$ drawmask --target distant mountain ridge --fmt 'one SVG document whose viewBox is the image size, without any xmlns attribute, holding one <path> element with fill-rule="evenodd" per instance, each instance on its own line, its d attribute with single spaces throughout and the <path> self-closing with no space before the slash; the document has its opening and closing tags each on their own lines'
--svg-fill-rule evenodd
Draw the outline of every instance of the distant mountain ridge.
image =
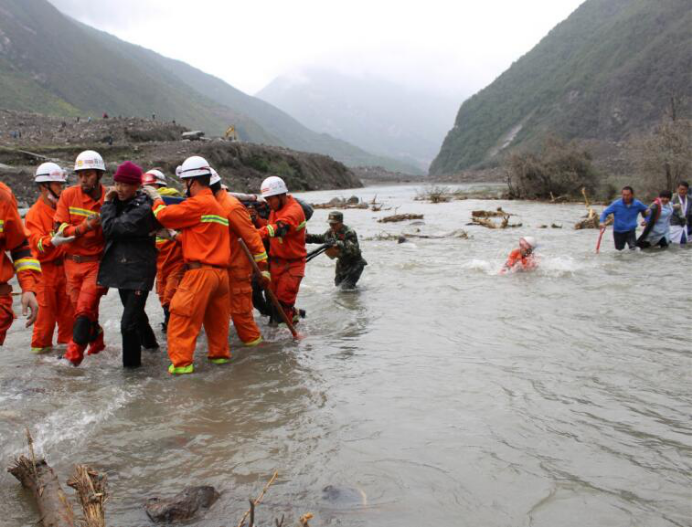
<svg viewBox="0 0 692 528">
<path fill-rule="evenodd" d="M 619 141 L 650 127 L 664 116 L 671 95 L 689 97 L 692 66 L 692 3 L 688 0 L 587 0 L 570 16 L 558 25 L 529 52 L 518 60 L 492 83 L 461 105 L 454 126 L 449 132 L 430 170 L 431 175 L 451 174 L 482 164 L 497 162 L 504 153 L 517 148 L 532 148 L 547 134 L 555 134 L 564 138 Z"/>
<path fill-rule="evenodd" d="M 97 116 L 104 112 L 114 115 L 149 117 L 155 114 L 158 119 L 175 120 L 189 127 L 201 129 L 212 135 L 220 135 L 229 125 L 234 124 L 242 140 L 325 154 L 351 165 L 388 165 L 400 171 L 402 163 L 380 156 L 376 156 L 343 141 L 312 131 L 282 111 L 182 62 L 166 58 L 142 47 L 134 45 L 80 23 L 64 15 L 45 0 L 0 0 L 0 107 L 10 109 L 66 116 L 89 114 Z"/>
<path fill-rule="evenodd" d="M 304 69 L 297 73 L 278 77 L 255 95 L 294 116 L 310 128 L 340 138 L 371 152 L 381 154 L 415 164 L 425 171 L 438 152 L 443 139 L 452 121 L 452 114 L 458 106 L 458 101 L 448 96 L 416 89 L 381 78 L 346 75 L 329 69 L 312 67 Z"/>
</svg>

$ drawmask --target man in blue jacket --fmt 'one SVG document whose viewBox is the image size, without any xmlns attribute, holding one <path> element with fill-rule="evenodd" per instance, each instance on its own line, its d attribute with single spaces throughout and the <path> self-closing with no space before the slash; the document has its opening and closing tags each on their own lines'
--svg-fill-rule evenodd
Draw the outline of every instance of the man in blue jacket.
<svg viewBox="0 0 692 528">
<path fill-rule="evenodd" d="M 623 250 L 626 243 L 630 249 L 636 249 L 636 234 L 637 220 L 640 213 L 644 216 L 649 215 L 649 210 L 641 201 L 634 199 L 634 192 L 633 188 L 629 186 L 625 186 L 622 190 L 622 198 L 615 201 L 608 206 L 603 212 L 600 217 L 600 228 L 604 230 L 606 218 L 612 214 L 614 217 L 614 242 L 616 250 Z"/>
</svg>

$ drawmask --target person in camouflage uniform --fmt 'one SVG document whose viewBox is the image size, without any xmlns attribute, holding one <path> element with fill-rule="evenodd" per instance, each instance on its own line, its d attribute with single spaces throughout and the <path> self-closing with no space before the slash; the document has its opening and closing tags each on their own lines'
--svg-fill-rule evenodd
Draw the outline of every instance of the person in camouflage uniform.
<svg viewBox="0 0 692 528">
<path fill-rule="evenodd" d="M 354 289 L 367 263 L 362 257 L 356 231 L 343 224 L 343 214 L 337 211 L 329 212 L 328 221 L 331 228 L 322 235 L 307 234 L 305 243 L 314 244 L 331 244 L 326 253 L 331 258 L 338 258 L 335 272 L 335 285 L 340 286 L 344 289 Z"/>
</svg>

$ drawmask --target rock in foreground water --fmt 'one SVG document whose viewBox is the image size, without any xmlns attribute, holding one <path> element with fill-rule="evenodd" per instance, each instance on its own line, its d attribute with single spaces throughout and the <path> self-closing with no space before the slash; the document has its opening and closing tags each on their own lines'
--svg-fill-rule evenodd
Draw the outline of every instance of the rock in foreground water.
<svg viewBox="0 0 692 528">
<path fill-rule="evenodd" d="M 165 499 L 155 497 L 148 499 L 145 508 L 148 516 L 155 522 L 176 522 L 190 520 L 199 510 L 208 508 L 219 498 L 219 494 L 213 486 L 195 486 L 185 488 L 184 490 L 171 498 Z"/>
</svg>

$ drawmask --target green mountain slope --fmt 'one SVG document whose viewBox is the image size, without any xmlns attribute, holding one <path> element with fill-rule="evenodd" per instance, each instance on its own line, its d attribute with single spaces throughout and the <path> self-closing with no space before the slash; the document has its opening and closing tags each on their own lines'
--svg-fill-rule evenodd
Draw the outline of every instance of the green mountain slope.
<svg viewBox="0 0 692 528">
<path fill-rule="evenodd" d="M 430 169 L 432 175 L 451 174 L 484 162 L 494 161 L 508 149 L 535 146 L 547 132 L 567 138 L 620 140 L 657 122 L 664 113 L 671 95 L 689 95 L 692 67 L 692 3 L 688 0 L 587 0 L 567 19 L 554 28 L 536 47 L 517 61 L 490 85 L 462 104 L 453 129 L 448 133 L 441 150 Z"/>
<path fill-rule="evenodd" d="M 201 128 L 213 133 L 221 131 L 221 122 L 237 122 L 243 138 L 250 141 L 268 140 L 272 137 L 245 116 L 204 97 L 187 86 L 177 82 L 175 78 L 149 68 L 129 55 L 125 46 L 120 49 L 109 47 L 96 39 L 79 24 L 65 16 L 44 0 L 0 0 L 0 33 L 3 43 L 0 53 L 0 67 L 11 75 L 3 75 L 2 83 L 9 95 L 0 97 L 4 108 L 44 112 L 57 115 L 73 115 L 79 111 L 97 116 L 103 114 L 148 117 L 155 113 L 158 119 L 175 120 L 193 128 Z"/>
<path fill-rule="evenodd" d="M 336 159 L 352 165 L 384 165 L 402 169 L 401 164 L 366 152 L 343 141 L 311 131 L 286 114 L 264 102 L 242 93 L 226 83 L 183 63 L 163 57 L 149 50 L 120 40 L 108 34 L 86 26 L 64 15 L 45 0 L 0 0 L 0 107 L 65 116 L 87 113 L 96 117 L 102 114 L 147 117 L 155 114 L 157 119 L 174 120 L 190 128 L 201 129 L 212 135 L 220 135 L 231 123 L 235 126 L 242 140 L 331 155 Z"/>
</svg>

